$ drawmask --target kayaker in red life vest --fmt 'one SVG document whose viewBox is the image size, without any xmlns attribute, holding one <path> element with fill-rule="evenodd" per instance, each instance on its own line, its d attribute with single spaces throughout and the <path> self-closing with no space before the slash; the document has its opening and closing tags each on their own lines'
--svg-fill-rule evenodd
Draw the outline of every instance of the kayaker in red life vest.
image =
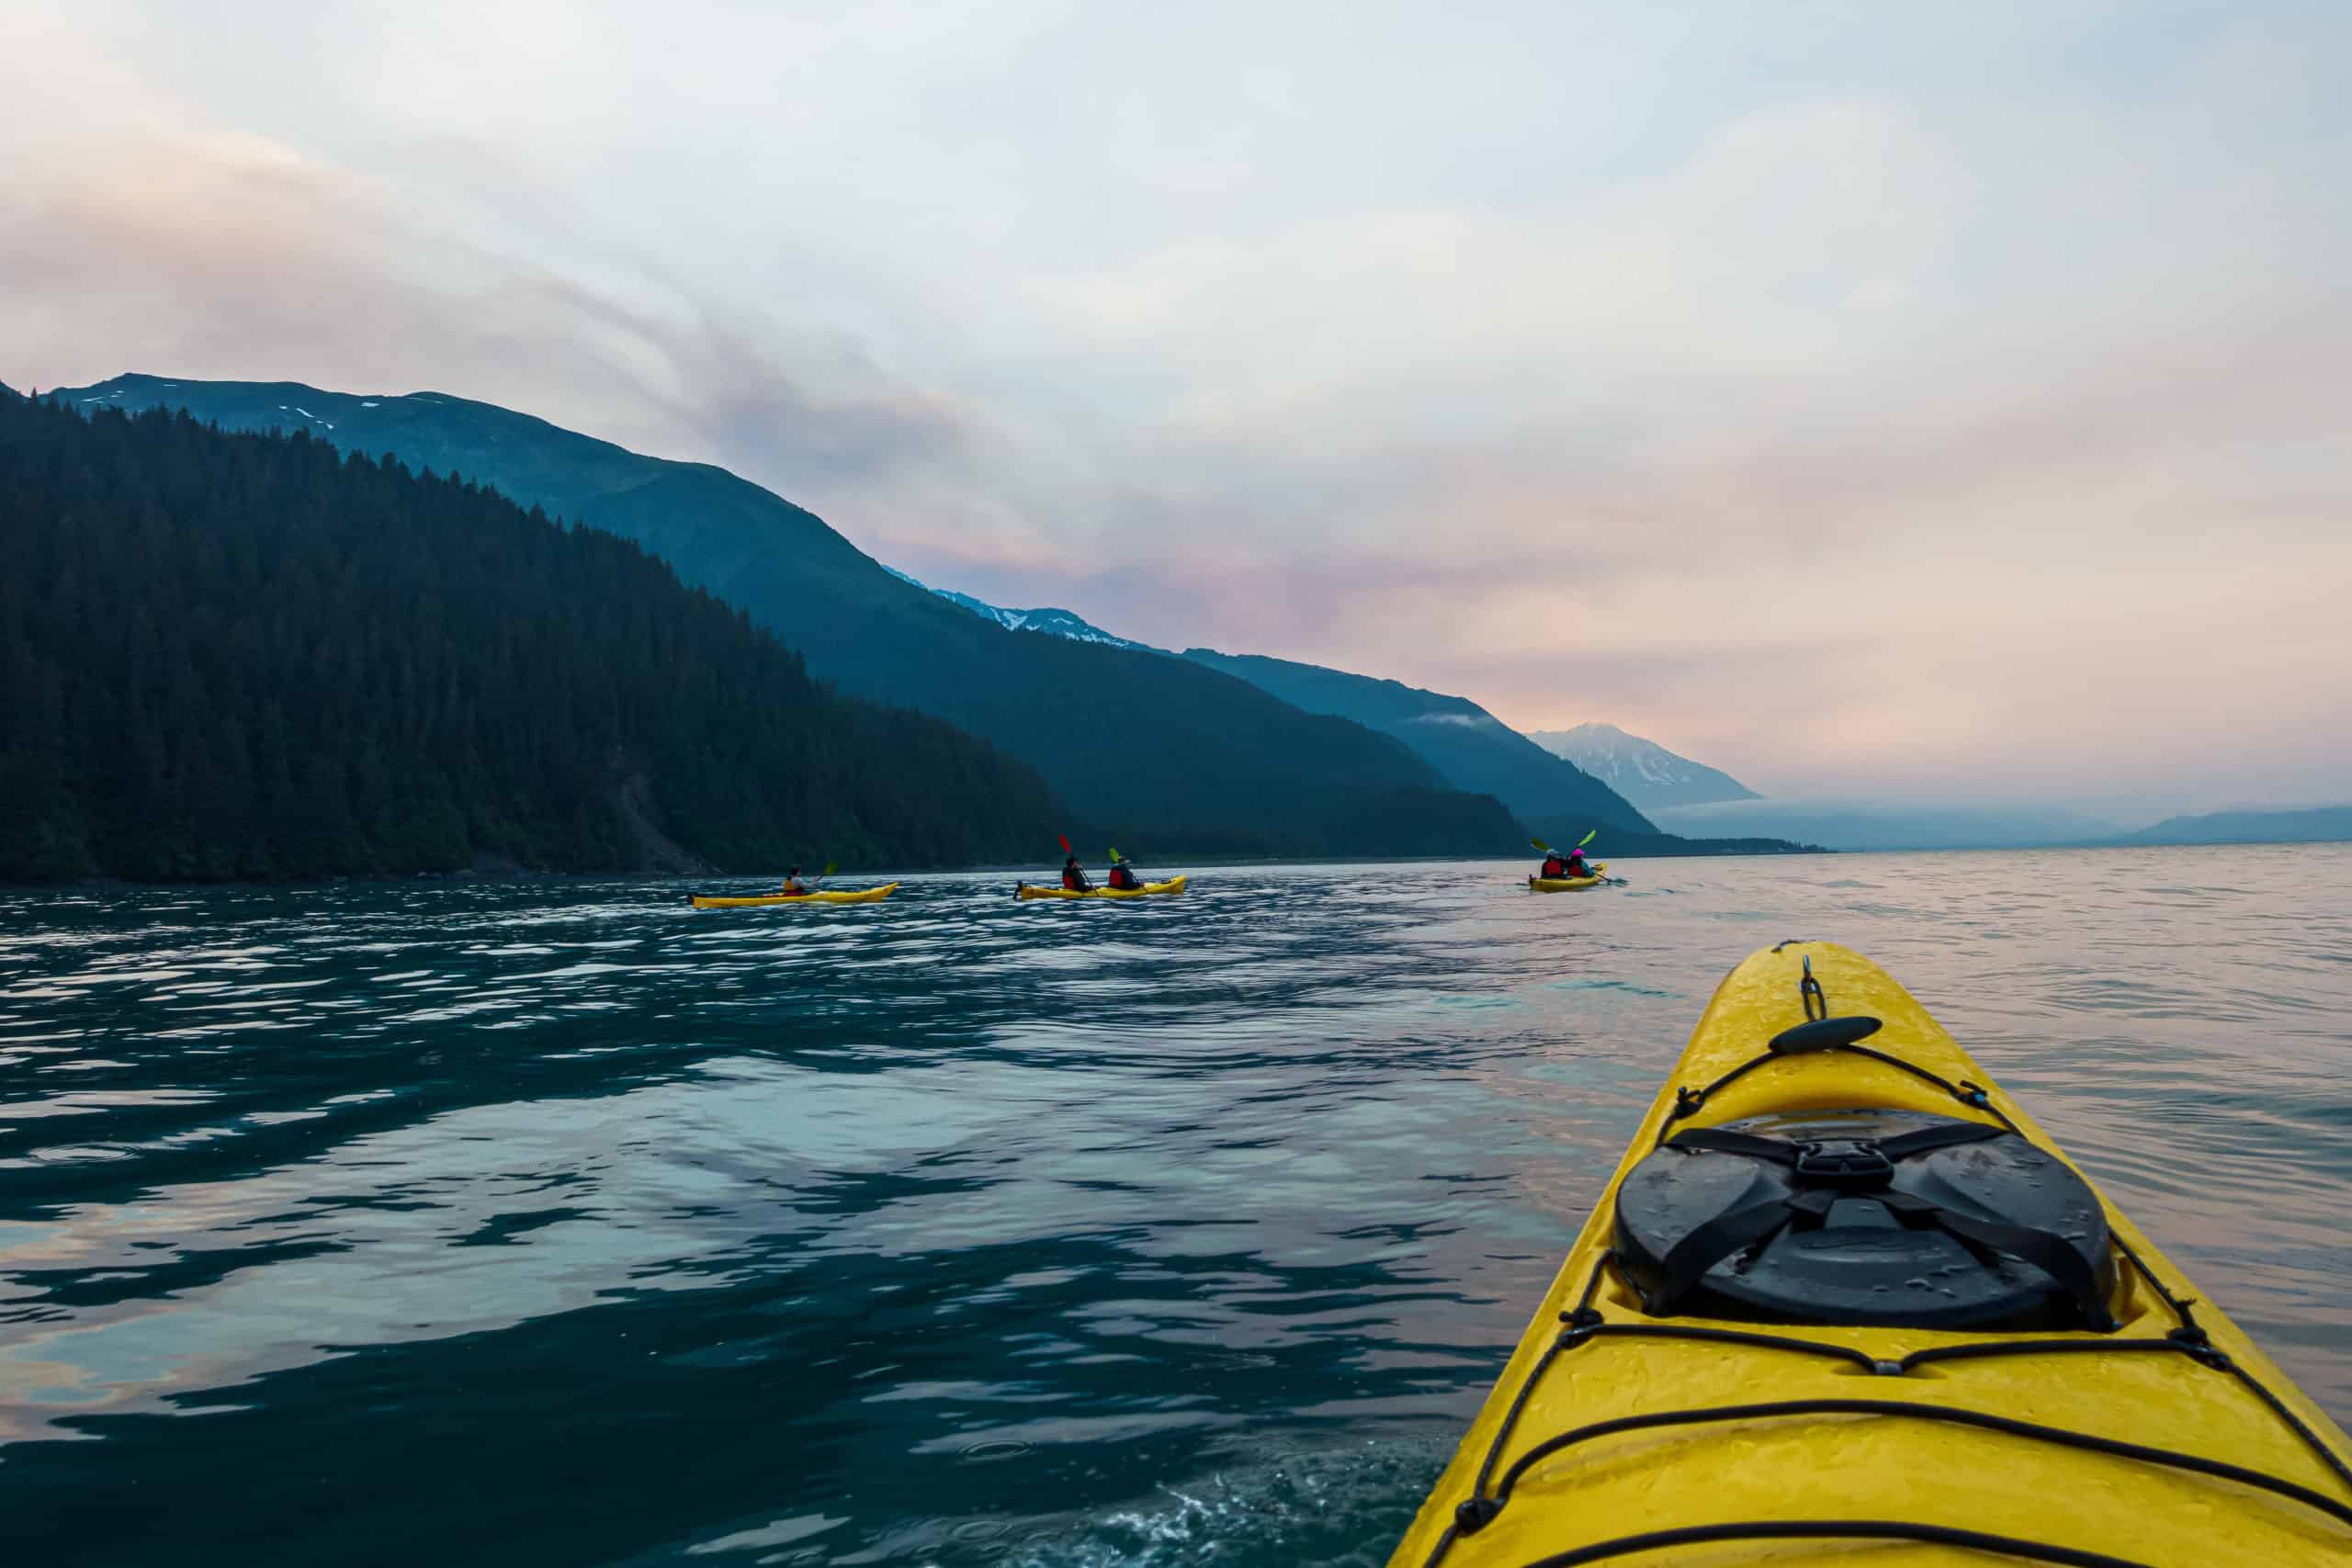
<svg viewBox="0 0 2352 1568">
<path fill-rule="evenodd" d="M 1114 890 L 1135 891 L 1144 886 L 1134 871 L 1131 863 L 1118 856 L 1115 850 L 1113 853 L 1113 863 L 1108 875 L 1108 886 Z"/>
<path fill-rule="evenodd" d="M 798 865 L 790 868 L 780 890 L 784 896 L 807 896 L 810 891 L 809 887 L 801 880 L 802 871 Z"/>
<path fill-rule="evenodd" d="M 1556 850 L 1550 852 L 1543 864 L 1540 874 L 1544 879 L 1552 880 L 1586 877 L 1591 874 L 1587 867 L 1580 849 L 1573 849 L 1564 854 Z"/>
<path fill-rule="evenodd" d="M 1067 860 L 1061 874 L 1061 885 L 1067 891 L 1089 891 L 1093 887 L 1073 852 Z"/>
</svg>

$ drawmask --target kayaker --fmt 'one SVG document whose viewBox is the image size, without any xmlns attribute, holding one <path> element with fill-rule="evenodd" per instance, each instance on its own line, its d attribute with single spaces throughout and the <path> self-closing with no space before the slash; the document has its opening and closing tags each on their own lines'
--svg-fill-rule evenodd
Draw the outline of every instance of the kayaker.
<svg viewBox="0 0 2352 1568">
<path fill-rule="evenodd" d="M 1131 863 L 1114 852 L 1113 862 L 1107 879 L 1109 887 L 1114 890 L 1133 891 L 1140 888 L 1143 885 L 1134 870 Z"/>
<path fill-rule="evenodd" d="M 1567 852 L 1562 875 L 1569 879 L 1584 878 L 1591 874 L 1586 863 L 1581 848 L 1575 848 Z"/>
<path fill-rule="evenodd" d="M 1067 859 L 1061 874 L 1061 885 L 1067 891 L 1092 891 L 1092 886 L 1073 852 Z"/>
<path fill-rule="evenodd" d="M 802 869 L 796 865 L 790 868 L 780 890 L 784 896 L 807 896 L 812 889 L 802 881 Z"/>
<path fill-rule="evenodd" d="M 1566 863 L 1561 852 L 1555 850 L 1548 852 L 1539 874 L 1543 879 L 1560 879 L 1566 876 Z"/>
</svg>

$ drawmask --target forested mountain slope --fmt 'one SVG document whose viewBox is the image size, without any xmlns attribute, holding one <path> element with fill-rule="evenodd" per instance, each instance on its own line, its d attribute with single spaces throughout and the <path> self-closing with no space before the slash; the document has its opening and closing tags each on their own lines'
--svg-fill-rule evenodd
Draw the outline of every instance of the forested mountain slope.
<svg viewBox="0 0 2352 1568">
<path fill-rule="evenodd" d="M 0 877 L 265 877 L 456 869 L 486 858 L 545 869 L 775 868 L 794 860 L 921 865 L 1042 856 L 1066 815 L 1036 772 L 943 722 L 831 694 L 770 633 L 677 577 L 637 545 L 594 530 L 561 527 L 482 487 L 340 453 L 320 440 L 228 434 L 161 412 L 130 417 L 0 397 Z"/>
</svg>

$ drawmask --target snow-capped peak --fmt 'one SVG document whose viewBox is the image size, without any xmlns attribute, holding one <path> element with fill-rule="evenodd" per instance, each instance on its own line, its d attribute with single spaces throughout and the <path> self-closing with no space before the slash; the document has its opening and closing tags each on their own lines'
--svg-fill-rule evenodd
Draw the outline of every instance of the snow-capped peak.
<svg viewBox="0 0 2352 1568">
<path fill-rule="evenodd" d="M 1756 798 L 1755 793 L 1728 775 L 1605 722 L 1591 721 L 1563 731 L 1537 731 L 1530 736 L 1540 745 L 1608 783 L 1639 807 L 1647 807 Z"/>
</svg>

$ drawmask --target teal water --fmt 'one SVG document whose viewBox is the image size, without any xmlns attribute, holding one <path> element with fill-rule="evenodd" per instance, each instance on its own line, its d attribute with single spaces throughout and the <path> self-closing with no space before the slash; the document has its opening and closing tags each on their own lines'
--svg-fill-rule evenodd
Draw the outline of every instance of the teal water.
<svg viewBox="0 0 2352 1568">
<path fill-rule="evenodd" d="M 1208 870 L 1182 899 L 1015 905 L 1004 876 L 915 879 L 883 907 L 692 913 L 671 884 L 353 885 L 278 889 L 0 892 L 0 1562 L 1272 1564 L 1381 1562 L 1491 1382 L 1717 978 L 1750 949 L 1787 936 L 1849 942 L 1901 977 L 2196 1279 L 2339 1418 L 2352 1417 L 2352 846 L 1630 863 L 1631 888 L 1530 897 L 1502 865 Z"/>
</svg>

